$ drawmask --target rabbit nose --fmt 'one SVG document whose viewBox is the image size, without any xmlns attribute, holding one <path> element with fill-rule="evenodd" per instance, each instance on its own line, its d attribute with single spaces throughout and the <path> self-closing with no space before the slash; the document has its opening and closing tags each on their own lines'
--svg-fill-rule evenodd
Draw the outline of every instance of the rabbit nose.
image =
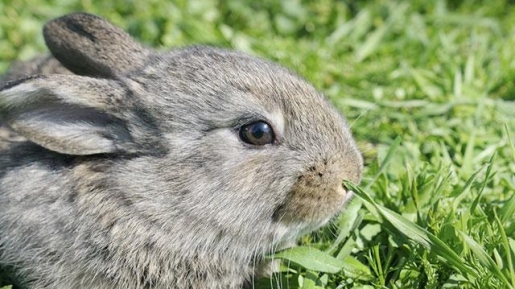
<svg viewBox="0 0 515 289">
<path fill-rule="evenodd" d="M 343 169 L 340 159 L 324 159 L 317 162 L 303 171 L 296 181 L 283 204 L 279 205 L 274 214 L 274 219 L 279 219 L 283 222 L 286 222 L 323 223 L 338 213 L 343 207 L 346 201 L 351 198 L 352 193 L 343 186 L 343 180 L 349 178 L 347 170 Z M 349 168 L 350 172 L 357 168 Z"/>
<path fill-rule="evenodd" d="M 323 160 L 317 164 L 310 167 L 305 173 L 300 176 L 298 180 L 298 184 L 304 186 L 319 190 L 333 190 L 340 194 L 345 194 L 345 187 L 342 186 L 343 176 L 336 165 L 332 162 L 327 160 Z"/>
<path fill-rule="evenodd" d="M 331 158 L 327 158 L 317 162 L 316 164 L 310 167 L 304 174 L 299 177 L 299 180 L 304 179 L 308 185 L 314 186 L 325 189 L 335 190 L 338 194 L 345 195 L 348 190 L 343 183 L 343 181 L 349 181 L 355 183 L 359 183 L 361 176 L 361 168 L 357 168 L 354 166 L 341 161 L 342 156 Z"/>
</svg>

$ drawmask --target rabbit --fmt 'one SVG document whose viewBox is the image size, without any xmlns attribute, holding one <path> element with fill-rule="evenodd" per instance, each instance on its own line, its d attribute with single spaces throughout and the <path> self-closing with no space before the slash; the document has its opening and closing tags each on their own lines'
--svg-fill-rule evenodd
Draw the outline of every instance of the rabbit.
<svg viewBox="0 0 515 289">
<path fill-rule="evenodd" d="M 243 288 L 253 280 L 256 268 L 265 263 L 265 256 L 322 226 L 342 211 L 353 194 L 341 183 L 344 179 L 358 184 L 362 178 L 363 161 L 346 121 L 333 105 L 308 82 L 287 69 L 266 60 L 235 51 L 205 46 L 193 46 L 159 52 L 138 43 L 125 32 L 102 18 L 87 13 L 74 13 L 49 21 L 44 28 L 44 38 L 52 56 L 43 57 L 48 64 L 26 64 L 20 73 L 14 66 L 0 89 L 0 124 L 8 133 L 0 134 L 0 265 L 15 269 L 18 277 L 27 288 L 150 289 L 168 288 L 223 289 Z"/>
</svg>

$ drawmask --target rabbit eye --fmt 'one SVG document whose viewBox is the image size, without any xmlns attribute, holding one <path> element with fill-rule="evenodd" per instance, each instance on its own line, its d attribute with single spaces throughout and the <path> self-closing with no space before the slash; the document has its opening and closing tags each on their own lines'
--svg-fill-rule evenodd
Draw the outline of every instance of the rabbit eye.
<svg viewBox="0 0 515 289">
<path fill-rule="evenodd" d="M 266 122 L 260 121 L 247 124 L 240 127 L 239 135 L 241 139 L 245 142 L 249 144 L 262 146 L 264 145 L 273 143 L 275 139 L 274 133 L 271 127 Z"/>
</svg>

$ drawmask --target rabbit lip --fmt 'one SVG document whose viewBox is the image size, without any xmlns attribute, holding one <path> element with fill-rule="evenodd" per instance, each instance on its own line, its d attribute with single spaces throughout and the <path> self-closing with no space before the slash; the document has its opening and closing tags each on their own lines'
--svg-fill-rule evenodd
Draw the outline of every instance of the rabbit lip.
<svg viewBox="0 0 515 289">
<path fill-rule="evenodd" d="M 337 195 L 338 194 L 343 195 L 345 198 L 347 194 L 347 191 L 343 185 L 338 185 L 336 188 Z"/>
<path fill-rule="evenodd" d="M 346 193 L 345 198 L 345 202 L 349 202 L 354 196 L 354 192 L 350 190 L 347 190 Z"/>
<path fill-rule="evenodd" d="M 345 202 L 349 199 L 347 190 L 343 187 L 339 181 L 333 185 L 316 183 L 318 184 L 313 185 L 313 180 L 300 180 L 289 193 L 285 202 L 277 207 L 272 217 L 273 221 L 287 223 L 305 223 L 309 224 L 318 223 L 324 223 L 329 219 L 340 212 Z"/>
</svg>

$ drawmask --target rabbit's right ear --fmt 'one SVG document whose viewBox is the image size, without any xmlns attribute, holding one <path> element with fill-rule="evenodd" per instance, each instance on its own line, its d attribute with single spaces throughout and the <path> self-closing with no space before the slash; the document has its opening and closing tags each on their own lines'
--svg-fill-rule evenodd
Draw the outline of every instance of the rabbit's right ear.
<svg viewBox="0 0 515 289">
<path fill-rule="evenodd" d="M 113 78 L 118 74 L 122 74 L 142 66 L 149 52 L 148 50 L 134 40 L 129 34 L 100 17 L 85 13 L 74 13 L 50 21 L 44 26 L 43 33 L 45 41 L 53 56 L 57 59 L 67 68 L 75 74 L 106 78 Z"/>
<path fill-rule="evenodd" d="M 133 109 L 125 104 L 132 102 L 130 91 L 119 82 L 114 80 L 101 79 L 72 75 L 49 75 L 47 76 L 34 76 L 9 83 L 0 89 L 0 122 L 5 124 L 29 141 L 37 144 L 49 150 L 64 154 L 75 155 L 109 154 L 114 153 L 139 153 L 143 152 L 160 153 L 159 137 L 160 133 L 151 119 L 141 107 Z"/>
</svg>

